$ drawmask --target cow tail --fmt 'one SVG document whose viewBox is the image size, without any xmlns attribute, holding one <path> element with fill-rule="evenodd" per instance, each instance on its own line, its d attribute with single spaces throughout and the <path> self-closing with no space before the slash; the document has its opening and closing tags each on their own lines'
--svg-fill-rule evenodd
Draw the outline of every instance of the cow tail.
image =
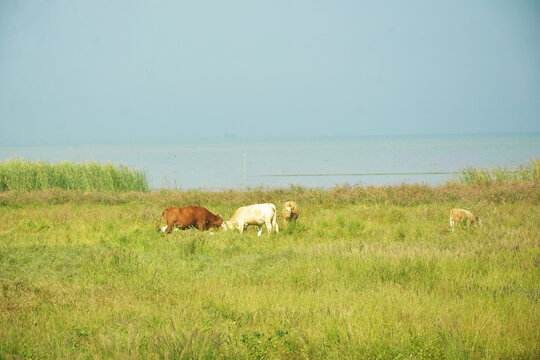
<svg viewBox="0 0 540 360">
<path fill-rule="evenodd" d="M 163 210 L 163 211 L 155 228 L 157 230 L 159 230 L 161 224 L 161 220 L 162 220 L 164 216 L 165 210 Z"/>
<path fill-rule="evenodd" d="M 277 233 L 279 233 L 279 228 L 277 222 L 277 211 L 274 207 L 274 213 L 272 219 L 272 225 L 276 232 Z"/>
</svg>

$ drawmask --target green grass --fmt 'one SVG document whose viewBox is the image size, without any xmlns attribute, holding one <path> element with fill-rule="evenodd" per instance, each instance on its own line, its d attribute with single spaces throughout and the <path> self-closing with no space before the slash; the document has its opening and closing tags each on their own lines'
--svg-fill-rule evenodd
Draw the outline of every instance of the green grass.
<svg viewBox="0 0 540 360">
<path fill-rule="evenodd" d="M 504 167 L 480 168 L 469 167 L 463 170 L 455 177 L 454 181 L 459 183 L 468 184 L 478 184 L 485 185 L 511 183 L 540 183 L 540 159 L 535 159 L 530 161 L 528 165 L 521 165 L 515 170 Z"/>
<path fill-rule="evenodd" d="M 0 163 L 0 192 L 7 191 L 26 191 L 45 190 L 57 188 L 71 190 L 89 191 L 93 190 L 106 191 L 148 191 L 148 179 L 142 171 L 130 169 L 125 166 L 115 166 L 111 164 L 102 164 L 94 162 L 74 163 L 66 161 L 52 164 L 46 161 L 35 162 L 14 159 Z"/>
<path fill-rule="evenodd" d="M 108 193 L 54 190 L 30 193 L 10 192 L 0 193 L 0 358 L 111 358 L 348 359 L 537 359 L 540 355 L 540 186 L 536 184 L 509 184 L 488 186 L 452 185 L 437 187 L 407 185 L 392 187 L 337 187 L 327 191 L 297 187 L 265 190 L 206 192 Z M 298 225 L 276 235 L 256 237 L 256 228 L 245 233 L 182 231 L 166 236 L 153 230 L 164 206 L 202 205 L 228 219 L 237 207 L 257 202 L 274 202 L 279 208 L 285 200 L 295 200 L 302 209 Z M 484 226 L 449 230 L 448 215 L 452 207 L 465 207 L 481 217 Z"/>
</svg>

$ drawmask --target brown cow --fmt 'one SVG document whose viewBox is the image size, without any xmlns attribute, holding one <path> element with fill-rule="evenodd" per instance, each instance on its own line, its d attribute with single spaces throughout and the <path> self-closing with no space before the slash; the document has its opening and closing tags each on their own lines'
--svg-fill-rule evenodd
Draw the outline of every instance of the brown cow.
<svg viewBox="0 0 540 360">
<path fill-rule="evenodd" d="M 165 231 L 168 235 L 175 225 L 182 230 L 193 226 L 201 231 L 208 230 L 213 227 L 218 228 L 222 225 L 223 221 L 221 216 L 213 214 L 203 207 L 199 206 L 188 206 L 186 207 L 168 207 L 163 211 L 158 223 L 156 226 L 156 230 L 160 229 L 161 220 L 164 216 L 167 226 Z"/>
</svg>

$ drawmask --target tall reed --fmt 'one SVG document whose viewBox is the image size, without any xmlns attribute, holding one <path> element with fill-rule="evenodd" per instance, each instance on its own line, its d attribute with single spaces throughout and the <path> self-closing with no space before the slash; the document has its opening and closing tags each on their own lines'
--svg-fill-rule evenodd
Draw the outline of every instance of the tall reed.
<svg viewBox="0 0 540 360">
<path fill-rule="evenodd" d="M 480 168 L 470 167 L 466 168 L 456 175 L 454 179 L 455 182 L 465 184 L 478 184 L 483 185 L 513 183 L 540 183 L 540 158 L 532 160 L 526 165 L 521 165 L 515 170 L 505 167 Z"/>
<path fill-rule="evenodd" d="M 12 190 L 17 191 L 25 191 L 44 190 L 56 188 L 87 191 L 93 190 L 106 191 L 149 191 L 147 176 L 143 171 L 120 165 L 116 166 L 110 163 L 104 164 L 93 162 L 74 163 L 65 161 L 53 164 L 46 161 L 35 162 L 17 159 L 0 162 L 0 192 Z"/>
</svg>

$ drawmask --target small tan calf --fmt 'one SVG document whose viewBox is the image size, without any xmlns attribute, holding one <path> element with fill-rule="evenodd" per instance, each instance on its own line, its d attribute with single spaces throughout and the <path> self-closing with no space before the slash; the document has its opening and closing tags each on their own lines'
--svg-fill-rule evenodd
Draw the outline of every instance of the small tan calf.
<svg viewBox="0 0 540 360">
<path fill-rule="evenodd" d="M 452 209 L 450 212 L 450 225 L 453 232 L 454 230 L 455 225 L 461 222 L 467 222 L 468 224 L 476 226 L 477 224 L 481 224 L 481 222 L 478 216 L 474 216 L 470 211 L 462 209 Z"/>
<path fill-rule="evenodd" d="M 294 225 L 296 225 L 296 221 L 299 215 L 299 209 L 297 204 L 293 201 L 286 201 L 284 205 L 281 214 L 284 220 L 284 226 L 286 227 L 288 226 L 288 222 L 293 221 L 294 221 Z"/>
</svg>

